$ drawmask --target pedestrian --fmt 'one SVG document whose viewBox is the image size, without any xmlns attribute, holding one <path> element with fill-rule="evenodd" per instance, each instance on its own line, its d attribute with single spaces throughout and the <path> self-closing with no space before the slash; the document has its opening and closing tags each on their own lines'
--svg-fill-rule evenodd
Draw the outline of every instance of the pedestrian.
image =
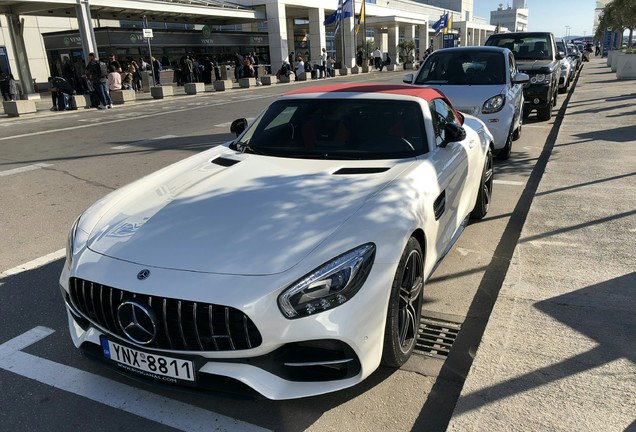
<svg viewBox="0 0 636 432">
<path fill-rule="evenodd" d="M 95 53 L 89 53 L 89 61 L 87 68 L 92 84 L 99 99 L 99 104 L 96 108 L 101 109 L 112 108 L 112 101 L 108 92 L 107 86 L 108 82 L 108 66 L 103 62 L 99 61 Z"/>
<path fill-rule="evenodd" d="M 295 68 L 296 81 L 300 80 L 301 74 L 305 74 L 305 67 L 303 59 L 301 56 L 297 56 L 296 70 Z"/>
<path fill-rule="evenodd" d="M 364 49 L 360 48 L 357 53 L 356 56 L 356 65 L 359 67 L 361 67 L 363 62 L 363 50 Z"/>
<path fill-rule="evenodd" d="M 182 72 L 181 82 L 182 84 L 189 83 L 193 83 L 193 75 L 194 65 L 190 57 L 191 56 L 183 56 L 181 63 L 181 74 Z"/>
<path fill-rule="evenodd" d="M 8 101 L 12 99 L 11 98 L 9 88 L 9 79 L 6 73 L 2 72 L 0 74 L 0 89 L 4 101 Z"/>
<path fill-rule="evenodd" d="M 213 65 L 209 57 L 205 56 L 203 63 L 203 72 L 202 76 L 204 84 L 211 84 L 212 82 L 212 77 Z"/>
<path fill-rule="evenodd" d="M 243 62 L 243 56 L 242 56 L 237 52 L 235 52 L 234 57 L 234 63 L 235 67 L 234 74 L 237 83 L 242 76 Z"/>
<path fill-rule="evenodd" d="M 145 71 L 150 70 L 150 66 L 145 60 L 142 56 L 140 59 L 139 65 L 142 71 Z"/>
<path fill-rule="evenodd" d="M 139 64 L 132 58 L 128 68 L 128 72 L 132 74 L 132 79 L 133 83 L 132 86 L 135 91 L 141 91 L 143 90 L 141 70 Z"/>
<path fill-rule="evenodd" d="M 243 78 L 254 78 L 255 76 L 255 70 L 251 62 L 249 57 L 245 57 L 243 60 L 242 75 Z"/>
<path fill-rule="evenodd" d="M 15 81 L 13 74 L 9 74 L 8 78 L 9 84 L 9 89 L 10 99 L 13 101 L 19 100 L 21 91 L 20 85 Z"/>
<path fill-rule="evenodd" d="M 600 45 L 597 41 L 595 49 L 595 56 L 599 56 L 601 52 L 600 47 Z"/>
<path fill-rule="evenodd" d="M 374 61 L 374 65 L 376 70 L 381 70 L 382 60 L 382 53 L 379 48 L 377 46 L 373 53 Z"/>
<path fill-rule="evenodd" d="M 320 57 L 320 78 L 326 79 L 327 75 L 327 57 L 328 59 L 326 48 L 322 48 L 322 51 Z"/>
<path fill-rule="evenodd" d="M 213 58 L 212 60 L 213 70 L 214 68 L 215 80 L 219 81 L 220 79 L 221 81 L 220 67 L 218 62 L 216 58 Z"/>
<path fill-rule="evenodd" d="M 122 75 L 116 71 L 115 66 L 110 65 L 109 68 L 109 72 L 107 78 L 108 87 L 109 91 L 117 91 L 122 89 Z"/>
<path fill-rule="evenodd" d="M 63 111 L 69 109 L 77 109 L 72 107 L 72 97 L 75 92 L 71 84 L 61 77 L 49 77 L 49 91 L 50 89 L 53 104 L 52 111 Z"/>
<path fill-rule="evenodd" d="M 122 72 L 122 68 L 120 62 L 117 60 L 115 55 L 114 54 L 110 54 L 109 57 L 109 61 L 108 66 L 112 66 L 114 67 L 116 72 L 120 73 Z"/>
<path fill-rule="evenodd" d="M 160 62 L 153 56 L 151 59 L 152 68 L 155 84 L 157 86 L 161 86 L 160 73 L 162 69 Z"/>
<path fill-rule="evenodd" d="M 76 94 L 83 94 L 87 92 L 86 84 L 85 79 L 85 75 L 86 65 L 83 59 L 77 56 L 73 66 L 74 72 L 75 88 Z"/>
<path fill-rule="evenodd" d="M 391 64 L 392 60 L 388 53 L 385 53 L 385 59 L 382 63 L 380 69 L 381 72 L 386 65 L 388 70 L 388 66 Z"/>
</svg>

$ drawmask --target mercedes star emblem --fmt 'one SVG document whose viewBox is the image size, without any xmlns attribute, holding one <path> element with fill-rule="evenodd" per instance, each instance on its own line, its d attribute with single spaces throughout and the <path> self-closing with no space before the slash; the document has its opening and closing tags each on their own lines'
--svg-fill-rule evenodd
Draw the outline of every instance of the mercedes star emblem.
<svg viewBox="0 0 636 432">
<path fill-rule="evenodd" d="M 147 269 L 143 269 L 145 270 L 141 270 L 137 275 L 137 279 L 142 280 L 144 280 L 148 278 L 150 274 L 150 271 Z"/>
<path fill-rule="evenodd" d="M 157 328 L 154 314 L 151 309 L 138 303 L 131 301 L 125 301 L 118 307 L 117 314 L 119 324 L 122 330 L 128 338 L 132 341 L 142 345 L 148 345 L 155 341 Z"/>
</svg>

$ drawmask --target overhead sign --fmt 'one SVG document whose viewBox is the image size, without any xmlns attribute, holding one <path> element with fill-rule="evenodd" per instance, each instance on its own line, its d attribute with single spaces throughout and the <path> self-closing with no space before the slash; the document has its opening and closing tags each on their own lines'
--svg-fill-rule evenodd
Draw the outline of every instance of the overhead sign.
<svg viewBox="0 0 636 432">
<path fill-rule="evenodd" d="M 153 38 L 153 30 L 151 29 L 143 29 L 143 37 L 146 38 Z"/>
</svg>

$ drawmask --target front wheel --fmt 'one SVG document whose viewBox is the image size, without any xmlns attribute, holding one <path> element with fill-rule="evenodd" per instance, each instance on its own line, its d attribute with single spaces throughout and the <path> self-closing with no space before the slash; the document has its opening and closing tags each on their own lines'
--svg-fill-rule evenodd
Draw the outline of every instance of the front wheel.
<svg viewBox="0 0 636 432">
<path fill-rule="evenodd" d="M 475 219 L 481 219 L 485 217 L 489 209 L 492 195 L 493 185 L 493 159 L 491 150 L 489 150 L 487 154 L 481 179 L 480 186 L 475 205 L 471 213 L 471 217 Z"/>
<path fill-rule="evenodd" d="M 510 158 L 513 138 L 513 132 L 511 131 L 508 135 L 506 139 L 506 143 L 504 147 L 500 149 L 497 153 L 497 159 L 502 160 L 507 160 Z"/>
<path fill-rule="evenodd" d="M 382 360 L 383 365 L 397 368 L 403 365 L 409 358 L 415 346 L 419 328 L 423 295 L 424 277 L 423 271 L 424 266 L 422 249 L 419 242 L 412 236 L 407 243 L 402 255 L 392 284 L 388 307 L 387 321 L 385 327 L 384 342 Z"/>
<path fill-rule="evenodd" d="M 537 118 L 542 121 L 547 121 L 551 119 L 552 113 L 552 103 L 549 103 L 548 105 L 542 108 L 538 108 L 537 111 Z"/>
</svg>

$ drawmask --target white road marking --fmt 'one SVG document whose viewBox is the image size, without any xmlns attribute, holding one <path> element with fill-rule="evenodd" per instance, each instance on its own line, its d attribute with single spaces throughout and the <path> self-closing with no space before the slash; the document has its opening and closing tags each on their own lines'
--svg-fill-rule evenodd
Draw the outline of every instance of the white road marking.
<svg viewBox="0 0 636 432">
<path fill-rule="evenodd" d="M 225 123 L 217 124 L 212 127 L 214 128 L 228 128 L 231 124 L 231 122 L 227 122 Z"/>
<path fill-rule="evenodd" d="M 209 411 L 198 407 L 167 398 L 84 371 L 23 352 L 21 350 L 52 334 L 55 330 L 39 326 L 0 345 L 0 368 L 21 376 L 26 377 L 64 391 L 78 395 L 100 403 L 179 430 L 194 431 L 226 430 L 251 432 L 268 430 L 263 428 Z"/>
<path fill-rule="evenodd" d="M 0 279 L 26 271 L 32 270 L 40 267 L 64 257 L 66 253 L 65 249 L 61 249 L 51 253 L 23 264 L 17 266 L 13 268 L 0 273 Z"/>
<path fill-rule="evenodd" d="M 167 135 L 163 136 L 140 141 L 132 143 L 128 145 L 123 145 L 119 146 L 111 147 L 111 149 L 121 150 L 126 149 L 131 147 L 142 146 L 153 142 L 154 141 L 172 138 L 176 138 L 176 135 Z"/>
<path fill-rule="evenodd" d="M 20 173 L 31 171 L 52 166 L 52 164 L 41 163 L 37 163 L 35 164 L 29 165 L 22 167 L 4 171 L 0 171 L 0 177 L 7 176 Z"/>
<path fill-rule="evenodd" d="M 497 180 L 493 180 L 493 183 L 503 185 L 520 186 L 524 186 L 525 184 L 525 182 L 517 181 Z"/>
</svg>

